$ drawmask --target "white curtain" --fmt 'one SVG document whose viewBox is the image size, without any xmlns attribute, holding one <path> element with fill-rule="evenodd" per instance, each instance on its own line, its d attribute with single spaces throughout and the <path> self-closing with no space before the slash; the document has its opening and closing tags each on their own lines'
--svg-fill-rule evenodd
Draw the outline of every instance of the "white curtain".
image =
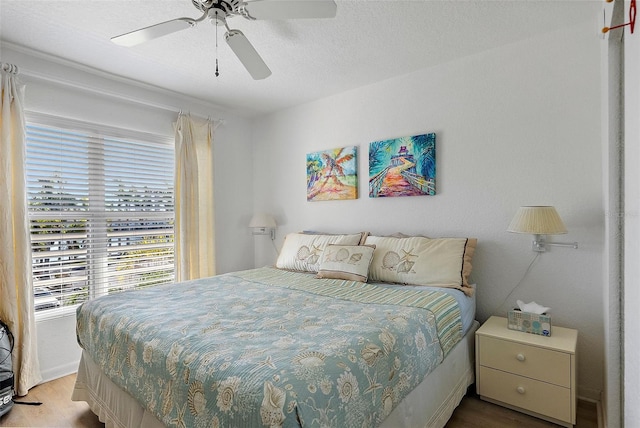
<svg viewBox="0 0 640 428">
<path fill-rule="evenodd" d="M 193 119 L 190 115 L 181 113 L 175 125 L 175 155 L 176 159 L 175 172 L 175 260 L 177 281 L 182 281 L 215 275 L 215 244 L 213 174 L 213 145 L 214 129 L 221 123 L 217 121 Z"/>
<path fill-rule="evenodd" d="M 0 162 L 0 317 L 8 326 L 14 337 L 15 343 L 12 355 L 16 394 L 20 396 L 26 395 L 29 389 L 37 384 L 42 380 L 38 361 L 31 265 L 31 251 L 27 210 L 25 166 L 25 126 L 23 109 L 24 87 L 17 81 L 17 67 L 3 62 L 1 75 Z"/>
</svg>

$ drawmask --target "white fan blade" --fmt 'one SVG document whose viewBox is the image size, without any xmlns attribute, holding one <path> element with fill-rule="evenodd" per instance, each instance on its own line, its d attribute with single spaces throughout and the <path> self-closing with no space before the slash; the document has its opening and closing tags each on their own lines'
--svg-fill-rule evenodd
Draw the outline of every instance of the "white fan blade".
<svg viewBox="0 0 640 428">
<path fill-rule="evenodd" d="M 250 16 L 255 19 L 266 20 L 303 19 L 308 18 L 332 18 L 336 16 L 337 4 L 332 0 L 257 0 L 246 3 L 245 8 Z"/>
<path fill-rule="evenodd" d="M 111 41 L 119 45 L 129 47 L 166 35 L 194 26 L 196 22 L 194 19 L 188 18 L 180 18 L 160 23 L 127 33 L 111 38 Z"/>
<path fill-rule="evenodd" d="M 227 32 L 225 36 L 227 43 L 250 74 L 255 80 L 261 80 L 271 75 L 271 71 L 262 59 L 258 53 L 241 31 L 233 29 Z"/>
</svg>

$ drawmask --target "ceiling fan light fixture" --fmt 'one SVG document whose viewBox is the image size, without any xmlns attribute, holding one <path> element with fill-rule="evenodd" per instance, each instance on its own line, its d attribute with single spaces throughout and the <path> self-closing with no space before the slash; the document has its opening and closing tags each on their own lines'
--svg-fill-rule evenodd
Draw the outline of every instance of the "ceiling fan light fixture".
<svg viewBox="0 0 640 428">
<path fill-rule="evenodd" d="M 208 10 L 207 14 L 210 21 L 212 25 L 217 26 L 222 26 L 227 27 L 226 17 L 227 15 L 223 10 L 219 9 L 213 9 L 213 8 Z"/>
</svg>

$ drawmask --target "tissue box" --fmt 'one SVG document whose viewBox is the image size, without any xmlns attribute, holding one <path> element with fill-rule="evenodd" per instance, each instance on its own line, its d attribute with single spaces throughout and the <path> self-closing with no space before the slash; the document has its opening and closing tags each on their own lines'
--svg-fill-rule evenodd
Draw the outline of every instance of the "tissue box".
<svg viewBox="0 0 640 428">
<path fill-rule="evenodd" d="M 546 336 L 551 336 L 551 317 L 545 314 L 538 314 L 527 312 L 523 312 L 517 309 L 508 312 L 508 328 L 514 330 Z"/>
</svg>

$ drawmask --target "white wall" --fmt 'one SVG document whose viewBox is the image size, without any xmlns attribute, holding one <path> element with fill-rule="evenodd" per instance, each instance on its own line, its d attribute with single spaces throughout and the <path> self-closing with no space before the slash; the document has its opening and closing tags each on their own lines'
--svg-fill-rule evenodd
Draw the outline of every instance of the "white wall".
<svg viewBox="0 0 640 428">
<path fill-rule="evenodd" d="M 624 221 L 622 197 L 621 179 L 623 172 L 622 164 L 624 151 L 622 142 L 623 130 L 623 108 L 624 100 L 622 95 L 623 85 L 622 73 L 623 67 L 623 30 L 614 30 L 603 36 L 602 49 L 602 109 L 604 206 L 607 214 L 605 218 L 605 242 L 603 266 L 604 270 L 603 307 L 605 364 L 604 387 L 602 398 L 602 419 L 608 427 L 623 426 L 622 411 L 622 396 L 621 392 L 622 380 L 621 362 L 623 353 L 621 335 L 622 327 L 621 316 L 622 310 L 621 299 L 623 284 L 622 278 L 623 272 L 622 268 L 624 235 L 623 226 Z M 606 26 L 614 26 L 624 20 L 623 3 L 619 2 L 604 3 L 603 8 L 608 21 Z"/>
<path fill-rule="evenodd" d="M 640 163 L 640 31 L 636 23 L 635 33 L 631 36 L 627 28 L 625 32 L 624 52 L 625 58 L 625 134 L 624 138 L 625 152 L 625 244 L 624 328 L 624 415 L 625 427 L 633 427 L 640 426 L 640 373 L 639 357 L 640 353 L 640 336 L 637 329 L 640 324 L 640 312 L 638 308 L 640 301 L 640 285 L 638 280 L 640 273 L 640 206 L 640 172 L 638 168 Z M 625 2 L 627 11 L 630 3 Z"/>
<path fill-rule="evenodd" d="M 373 235 L 397 232 L 426 234 L 432 236 L 469 236 L 479 238 L 472 278 L 478 285 L 478 320 L 483 321 L 492 314 L 503 315 L 520 299 L 550 305 L 554 324 L 579 329 L 579 394 L 597 400 L 603 387 L 603 269 L 604 225 L 600 98 L 600 41 L 591 21 L 538 37 L 293 108 L 257 120 L 253 134 L 256 209 L 274 213 L 278 226 L 278 246 L 287 232 L 311 229 L 333 232 L 369 230 Z M 436 132 L 437 168 L 437 196 L 369 199 L 368 194 L 368 144 L 373 141 L 428 132 Z M 306 202 L 305 161 L 306 153 L 349 145 L 358 145 L 360 199 L 348 201 Z M 506 228 L 519 205 L 555 204 L 570 232 L 553 240 L 579 241 L 580 249 L 554 248 L 542 255 L 509 301 L 501 303 L 522 277 L 532 259 L 531 237 L 507 233 Z M 256 241 L 256 265 L 272 264 L 276 257 L 268 239 Z"/>
<path fill-rule="evenodd" d="M 214 141 L 216 249 L 217 253 L 216 266 L 218 273 L 251 268 L 253 264 L 253 240 L 247 225 L 253 211 L 252 184 L 251 177 L 244 172 L 251 170 L 250 124 L 248 120 L 224 112 L 213 105 L 176 94 L 102 75 L 94 70 L 86 70 L 33 53 L 3 45 L 2 61 L 18 65 L 21 71 L 20 78 L 26 85 L 25 108 L 27 110 L 140 131 L 166 135 L 173 139 L 173 124 L 180 109 L 203 117 L 224 118 L 227 123 L 217 128 Z M 75 337 L 75 312 L 70 312 L 63 317 L 37 320 L 39 359 L 44 382 L 75 371 L 81 354 Z"/>
</svg>

